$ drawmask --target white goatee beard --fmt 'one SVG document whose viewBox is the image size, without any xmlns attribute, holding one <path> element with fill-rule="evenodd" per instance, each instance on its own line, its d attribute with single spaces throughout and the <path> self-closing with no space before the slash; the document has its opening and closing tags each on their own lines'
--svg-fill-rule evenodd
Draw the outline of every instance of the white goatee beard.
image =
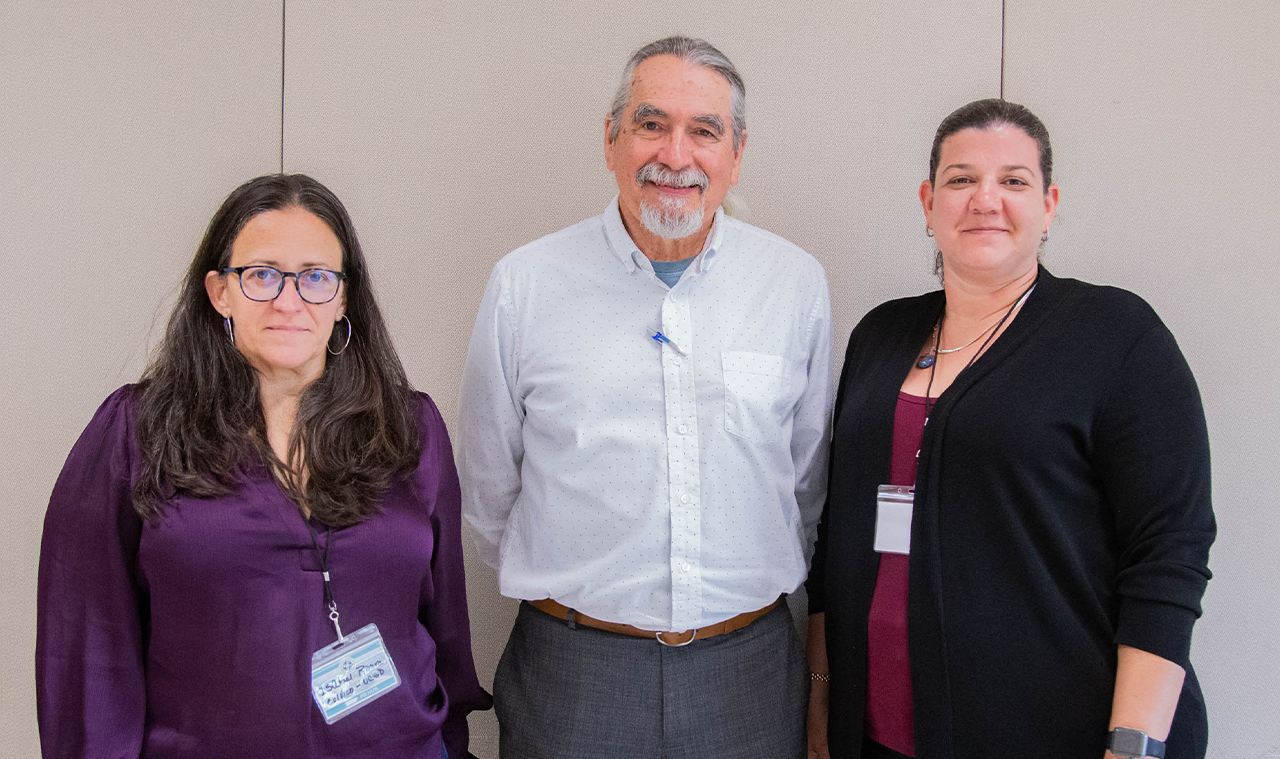
<svg viewBox="0 0 1280 759">
<path fill-rule="evenodd" d="M 682 239 L 698 233 L 701 229 L 704 217 L 704 207 L 699 207 L 696 211 L 684 212 L 682 200 L 676 198 L 661 197 L 660 206 L 656 207 L 643 200 L 640 202 L 641 223 L 650 233 L 665 239 Z"/>
<path fill-rule="evenodd" d="M 684 212 L 684 201 L 678 197 L 659 196 L 659 206 L 651 205 L 642 199 L 640 205 L 642 225 L 652 234 L 665 239 L 684 239 L 701 231 L 704 217 L 705 201 L 696 211 Z M 710 181 L 704 172 L 693 166 L 677 171 L 652 160 L 637 171 L 635 179 L 637 185 L 643 187 L 646 182 L 673 187 L 698 187 L 705 196 Z"/>
</svg>

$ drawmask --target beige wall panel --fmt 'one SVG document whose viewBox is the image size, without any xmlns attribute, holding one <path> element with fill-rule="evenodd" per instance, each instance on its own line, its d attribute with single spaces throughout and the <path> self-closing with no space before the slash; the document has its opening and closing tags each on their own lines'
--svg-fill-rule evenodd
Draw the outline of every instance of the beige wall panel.
<svg viewBox="0 0 1280 759">
<path fill-rule="evenodd" d="M 399 349 L 414 383 L 434 395 L 451 425 L 456 420 L 459 379 L 476 307 L 493 263 L 511 249 L 603 210 L 617 188 L 602 159 L 603 119 L 626 57 L 639 45 L 673 32 L 703 36 L 722 48 L 741 69 L 747 84 L 749 139 L 739 188 L 753 222 L 792 239 L 823 261 L 832 283 L 839 356 L 855 320 L 883 299 L 932 289 L 931 254 L 916 196 L 934 127 L 943 115 L 969 99 L 997 94 L 999 79 L 1000 1 L 947 2 L 751 3 L 732 10 L 665 1 L 642 4 L 571 1 L 556 3 L 289 3 L 286 24 L 285 169 L 313 174 L 332 188 L 351 209 Z M 497 595 L 494 574 L 469 552 L 468 567 L 474 646 L 482 683 L 490 684 L 516 605 Z M 491 713 L 473 718 L 473 751 L 480 757 L 496 757 L 496 728 Z"/>
<path fill-rule="evenodd" d="M 36 571 L 43 515 L 54 480 L 73 442 L 107 393 L 138 376 L 149 344 L 160 334 L 177 281 L 218 202 L 242 179 L 279 169 L 281 4 L 242 1 L 213 3 L 134 2 L 124 5 L 83 1 L 7 3 L 0 15 L 0 257 L 9 282 L 0 305 L 6 356 L 0 366 L 5 402 L 0 409 L 0 491 L 4 493 L 7 518 L 0 542 L 4 614 L 0 615 L 0 639 L 7 641 L 0 677 L 0 728 L 6 757 L 38 757 L 33 676 Z"/>
<path fill-rule="evenodd" d="M 1077 2 L 1067 5 L 1008 0 L 1006 97 L 1028 105 L 1045 120 L 1053 136 L 1062 201 L 1045 260 L 1056 273 L 1129 288 L 1148 299 L 1173 331 L 1197 376 L 1209 421 L 1219 533 L 1210 564 L 1215 574 L 1203 603 L 1205 615 L 1197 627 L 1192 659 L 1202 683 L 1210 715 L 1210 758 L 1255 759 L 1280 757 L 1280 703 L 1275 694 L 1280 668 L 1274 639 L 1280 620 L 1275 591 L 1280 583 L 1280 481 L 1279 406 L 1274 391 L 1280 345 L 1276 330 L 1275 247 L 1280 231 L 1273 186 L 1280 153 L 1277 142 L 1280 4 L 1267 0 L 1215 4 L 1199 2 Z"/>
</svg>

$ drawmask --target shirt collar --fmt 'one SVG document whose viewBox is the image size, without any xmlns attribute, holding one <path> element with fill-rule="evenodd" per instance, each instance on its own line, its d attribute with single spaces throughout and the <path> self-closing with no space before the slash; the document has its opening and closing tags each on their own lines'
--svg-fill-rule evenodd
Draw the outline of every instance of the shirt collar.
<svg viewBox="0 0 1280 759">
<path fill-rule="evenodd" d="M 647 268 L 651 268 L 646 258 L 631 238 L 622 221 L 618 204 L 618 197 L 616 194 L 603 213 L 604 232 L 610 248 L 631 274 L 640 266 L 643 259 Z M 724 234 L 723 209 L 718 206 L 703 249 L 692 265 L 697 273 L 703 273 L 711 267 L 722 246 Z"/>
</svg>

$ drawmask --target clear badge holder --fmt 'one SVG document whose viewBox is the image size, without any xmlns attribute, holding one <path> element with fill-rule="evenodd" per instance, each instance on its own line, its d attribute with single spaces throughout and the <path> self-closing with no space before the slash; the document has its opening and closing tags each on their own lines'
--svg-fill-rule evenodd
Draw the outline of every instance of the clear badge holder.
<svg viewBox="0 0 1280 759">
<path fill-rule="evenodd" d="M 874 551 L 882 553 L 909 554 L 912 516 L 914 497 L 914 487 L 908 486 L 880 485 L 877 489 L 877 506 Z"/>
<path fill-rule="evenodd" d="M 313 653 L 311 686 L 314 699 L 321 711 L 327 724 L 332 724 L 401 685 L 401 680 L 376 625 L 372 623 Z"/>
</svg>

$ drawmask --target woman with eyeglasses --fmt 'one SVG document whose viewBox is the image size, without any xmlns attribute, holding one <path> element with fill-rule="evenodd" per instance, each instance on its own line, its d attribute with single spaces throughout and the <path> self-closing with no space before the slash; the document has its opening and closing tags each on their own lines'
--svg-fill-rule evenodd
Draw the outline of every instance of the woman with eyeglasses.
<svg viewBox="0 0 1280 759">
<path fill-rule="evenodd" d="M 411 389 L 370 288 L 368 269 L 345 207 L 326 187 L 303 175 L 270 175 L 251 180 L 231 193 L 214 216 L 187 274 L 163 341 L 139 383 L 121 388 L 102 405 L 69 456 L 49 502 L 41 550 L 36 663 L 39 727 L 45 757 L 200 757 L 466 757 L 468 712 L 491 705 L 473 670 L 461 551 L 458 483 L 444 422 L 430 398 Z"/>
</svg>

